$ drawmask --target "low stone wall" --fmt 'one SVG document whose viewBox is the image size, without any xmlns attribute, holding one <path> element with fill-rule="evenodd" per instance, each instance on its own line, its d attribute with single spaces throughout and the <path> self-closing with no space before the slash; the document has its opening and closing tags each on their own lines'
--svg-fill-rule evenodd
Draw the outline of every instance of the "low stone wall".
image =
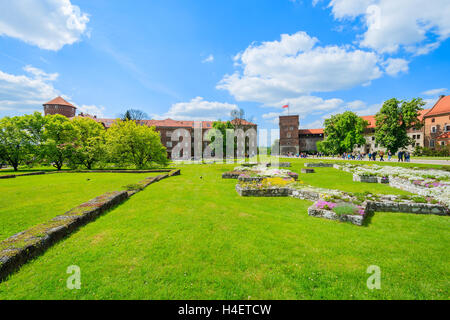
<svg viewBox="0 0 450 320">
<path fill-rule="evenodd" d="M 62 215 L 56 217 L 46 223 L 41 224 L 19 233 L 11 237 L 0 243 L 0 281 L 4 280 L 8 275 L 18 269 L 29 260 L 39 255 L 55 243 L 82 226 L 95 219 L 109 209 L 124 201 L 129 196 L 125 191 L 107 193 L 77 207 L 69 211 Z"/>
<path fill-rule="evenodd" d="M 375 183 L 388 184 L 390 180 L 389 177 L 379 177 L 375 176 L 363 175 L 353 174 L 353 181 L 357 182 L 368 183 Z"/>
<path fill-rule="evenodd" d="M 0 176 L 0 179 L 7 179 L 19 177 L 26 176 L 42 175 L 44 174 L 53 173 L 51 172 L 45 172 L 41 171 L 39 172 L 35 172 L 19 174 L 6 175 Z"/>
<path fill-rule="evenodd" d="M 446 207 L 439 204 L 420 203 L 402 202 L 386 201 L 380 202 L 376 201 L 367 201 L 367 210 L 374 212 L 399 212 L 403 213 L 424 214 L 444 215 L 448 215 L 450 213 Z"/>
<path fill-rule="evenodd" d="M 332 163 L 324 163 L 318 162 L 320 163 L 305 163 L 305 167 L 334 167 L 334 164 Z"/>
<path fill-rule="evenodd" d="M 16 175 L 2 175 L 1 174 L 0 179 L 7 179 L 16 178 Z"/>
<path fill-rule="evenodd" d="M 286 197 L 290 195 L 291 193 L 291 189 L 289 188 L 277 188 L 255 189 L 250 189 L 244 188 L 239 184 L 236 185 L 236 190 L 240 196 L 249 197 Z"/>
<path fill-rule="evenodd" d="M 309 174 L 310 173 L 315 173 L 315 170 L 314 169 L 302 168 L 301 171 L 301 173 Z"/>
<path fill-rule="evenodd" d="M 353 175 L 353 181 L 357 182 L 370 183 L 378 183 L 378 181 L 377 176 L 360 175 L 354 174 Z"/>
<path fill-rule="evenodd" d="M 175 169 L 166 174 L 153 177 L 149 177 L 139 182 L 137 190 L 108 192 L 64 213 L 45 223 L 33 227 L 10 237 L 0 243 L 0 283 L 4 280 L 12 273 L 17 270 L 24 264 L 35 257 L 41 254 L 58 241 L 66 237 L 79 228 L 94 220 L 102 214 L 116 206 L 144 188 L 153 183 L 172 176 L 180 175 L 180 169 Z"/>
<path fill-rule="evenodd" d="M 392 187 L 406 191 L 417 194 L 422 194 L 425 188 L 415 185 L 408 180 L 406 179 L 391 177 L 390 180 L 389 185 Z"/>
<path fill-rule="evenodd" d="M 239 176 L 238 179 L 238 181 L 245 182 L 260 182 L 265 178 L 263 177 L 255 177 L 243 176 Z"/>
<path fill-rule="evenodd" d="M 277 165 L 279 165 L 279 167 L 291 167 L 291 163 L 289 162 L 281 162 Z"/>
<path fill-rule="evenodd" d="M 232 172 L 225 172 L 222 174 L 222 178 L 225 179 L 238 179 L 240 175 L 244 173 L 245 172 L 230 171 Z"/>
<path fill-rule="evenodd" d="M 316 208 L 314 204 L 313 206 L 309 207 L 308 210 L 308 215 L 310 216 L 323 218 L 331 220 L 339 221 L 344 222 L 349 222 L 356 225 L 361 226 L 363 225 L 365 218 L 365 216 L 361 215 L 339 215 L 334 212 L 330 210 L 320 209 Z"/>
<path fill-rule="evenodd" d="M 294 198 L 305 200 L 318 201 L 320 198 L 320 193 L 311 190 L 303 189 L 292 189 L 291 192 L 291 196 Z"/>
</svg>

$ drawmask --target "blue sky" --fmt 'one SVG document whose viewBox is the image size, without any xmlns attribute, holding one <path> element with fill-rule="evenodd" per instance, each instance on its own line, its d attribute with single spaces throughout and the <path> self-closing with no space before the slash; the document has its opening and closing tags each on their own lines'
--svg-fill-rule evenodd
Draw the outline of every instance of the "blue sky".
<svg viewBox="0 0 450 320">
<path fill-rule="evenodd" d="M 450 2 L 446 0 L 302 0 L 178 0 L 150 1 L 86 0 L 18 0 L 0 2 L 0 116 L 28 113 L 41 109 L 42 103 L 60 94 L 84 111 L 107 117 L 115 117 L 129 108 L 141 109 L 155 119 L 171 118 L 200 120 L 227 119 L 231 110 L 239 106 L 262 128 L 277 128 L 277 116 L 285 111 L 281 106 L 289 102 L 291 114 L 299 113 L 302 128 L 318 128 L 329 114 L 352 110 L 362 115 L 375 114 L 384 100 L 394 97 L 405 99 L 422 96 L 430 105 L 442 94 L 448 94 L 450 63 Z"/>
</svg>

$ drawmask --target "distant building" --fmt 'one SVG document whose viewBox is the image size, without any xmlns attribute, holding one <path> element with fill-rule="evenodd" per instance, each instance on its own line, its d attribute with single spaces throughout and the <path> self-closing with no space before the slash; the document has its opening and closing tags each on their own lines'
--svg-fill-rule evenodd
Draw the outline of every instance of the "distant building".
<svg viewBox="0 0 450 320">
<path fill-rule="evenodd" d="M 432 149 L 436 148 L 449 147 L 450 117 L 450 96 L 441 96 L 434 106 L 424 115 L 424 135 L 425 139 L 424 146 Z"/>
<path fill-rule="evenodd" d="M 324 133 L 322 129 L 299 129 L 299 115 L 290 115 L 288 116 L 280 116 L 279 118 L 280 138 L 279 142 L 280 146 L 280 154 L 284 154 L 291 153 L 295 154 L 301 152 L 317 152 L 317 142 L 323 140 Z"/>
<path fill-rule="evenodd" d="M 171 157 L 172 148 L 178 143 L 172 141 L 172 133 L 177 129 L 186 129 L 191 136 L 192 156 L 194 156 L 193 147 L 194 149 L 194 126 L 197 125 L 201 128 L 202 138 L 207 130 L 211 129 L 214 121 L 192 121 L 180 120 L 167 119 L 163 120 L 140 120 L 139 123 L 143 125 L 152 126 L 159 132 L 161 139 L 161 143 L 166 147 L 169 158 Z M 58 97 L 49 102 L 44 105 L 45 114 L 60 114 L 70 118 L 76 117 L 75 116 L 76 107 L 72 105 L 60 97 Z M 98 118 L 88 114 L 80 113 L 77 117 L 88 117 L 102 124 L 106 129 L 110 128 L 117 119 Z M 250 128 L 257 130 L 257 125 L 243 119 L 235 119 L 230 122 L 234 125 L 238 126 L 245 131 Z M 205 148 L 209 141 L 203 141 L 203 148 Z"/>
<path fill-rule="evenodd" d="M 449 147 L 450 145 L 450 96 L 441 96 L 434 106 L 430 109 L 425 109 L 420 112 L 419 119 L 425 125 L 420 129 L 409 129 L 407 135 L 414 140 L 414 145 L 409 146 L 407 149 L 412 152 L 416 146 L 431 148 L 431 149 Z M 279 116 L 280 142 L 280 154 L 307 152 L 317 152 L 317 142 L 324 140 L 324 129 L 299 129 L 299 115 Z M 367 144 L 356 146 L 354 150 L 358 152 L 367 153 L 381 150 L 388 151 L 384 148 L 381 148 L 375 141 L 375 135 L 376 120 L 374 115 L 369 116 L 362 116 L 361 118 L 367 121 L 368 125 L 365 130 L 364 135 Z"/>
<path fill-rule="evenodd" d="M 44 108 L 44 114 L 47 115 L 53 115 L 58 114 L 63 115 L 69 118 L 74 117 L 76 113 L 76 107 L 59 96 L 59 97 L 56 98 L 48 102 L 43 104 Z"/>
</svg>

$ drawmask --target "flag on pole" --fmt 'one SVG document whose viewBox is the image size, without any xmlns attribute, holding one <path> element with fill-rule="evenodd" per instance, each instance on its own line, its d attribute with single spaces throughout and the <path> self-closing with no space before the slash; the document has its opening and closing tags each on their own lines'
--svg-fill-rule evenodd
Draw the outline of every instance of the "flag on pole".
<svg viewBox="0 0 450 320">
<path fill-rule="evenodd" d="M 289 107 L 288 103 L 287 105 L 285 105 L 281 108 L 289 108 Z"/>
</svg>

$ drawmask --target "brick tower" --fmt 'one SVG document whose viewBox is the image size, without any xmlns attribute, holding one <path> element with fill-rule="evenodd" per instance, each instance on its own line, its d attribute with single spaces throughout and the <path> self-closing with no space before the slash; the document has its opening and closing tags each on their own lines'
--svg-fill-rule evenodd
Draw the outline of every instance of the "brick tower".
<svg viewBox="0 0 450 320">
<path fill-rule="evenodd" d="M 279 116 L 280 140 L 280 154 L 282 155 L 286 154 L 290 152 L 295 154 L 299 152 L 299 115 L 292 115 L 288 116 Z"/>
<path fill-rule="evenodd" d="M 70 118 L 75 116 L 76 110 L 77 108 L 62 98 L 62 97 L 58 97 L 54 99 L 44 104 L 43 103 L 44 109 L 45 116 L 46 115 L 51 114 L 49 115 L 59 114 L 67 117 Z"/>
</svg>

